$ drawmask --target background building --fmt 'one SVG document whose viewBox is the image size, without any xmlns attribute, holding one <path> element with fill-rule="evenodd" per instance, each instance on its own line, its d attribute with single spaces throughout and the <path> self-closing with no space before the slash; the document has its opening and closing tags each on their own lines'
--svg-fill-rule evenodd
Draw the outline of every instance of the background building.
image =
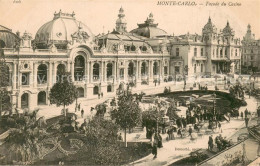
<svg viewBox="0 0 260 166">
<path fill-rule="evenodd" d="M 244 37 L 242 43 L 243 52 L 242 53 L 242 59 L 241 57 L 243 68 L 243 73 L 247 73 L 260 71 L 260 39 L 255 39 L 255 35 L 251 33 L 251 27 L 249 24 L 247 27 L 247 32 Z"/>
</svg>

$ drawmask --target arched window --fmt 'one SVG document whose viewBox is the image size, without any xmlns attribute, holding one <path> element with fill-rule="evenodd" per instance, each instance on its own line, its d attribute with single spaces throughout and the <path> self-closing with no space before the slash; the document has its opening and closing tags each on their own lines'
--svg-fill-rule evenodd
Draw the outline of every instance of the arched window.
<svg viewBox="0 0 260 166">
<path fill-rule="evenodd" d="M 120 70 L 120 78 L 124 78 L 124 69 L 122 67 Z"/>
<path fill-rule="evenodd" d="M 141 66 L 141 75 L 146 75 L 147 74 L 146 67 L 146 63 L 144 61 Z"/>
<path fill-rule="evenodd" d="M 84 88 L 80 87 L 78 88 L 77 89 L 79 99 L 80 98 L 84 97 Z"/>
<path fill-rule="evenodd" d="M 100 73 L 99 64 L 97 63 L 96 62 L 93 66 L 93 79 L 95 80 L 99 79 L 100 75 Z"/>
<path fill-rule="evenodd" d="M 38 66 L 37 79 L 38 84 L 43 84 L 47 83 L 47 66 L 44 64 L 42 64 Z"/>
<path fill-rule="evenodd" d="M 28 108 L 29 106 L 29 97 L 28 93 L 24 93 L 21 97 L 21 108 Z"/>
<path fill-rule="evenodd" d="M 75 81 L 82 81 L 85 73 L 85 59 L 82 55 L 78 55 L 78 57 L 77 55 L 74 61 L 74 77 Z"/>
<path fill-rule="evenodd" d="M 107 92 L 112 92 L 112 85 L 108 85 L 107 88 Z"/>
<path fill-rule="evenodd" d="M 107 71 L 106 75 L 107 73 L 107 78 L 111 77 L 113 73 L 113 67 L 112 63 L 108 63 L 107 66 Z"/>
<path fill-rule="evenodd" d="M 61 78 L 62 80 L 62 77 L 65 73 L 66 72 L 65 69 L 65 65 L 63 64 L 59 64 L 57 67 L 57 71 L 56 75 L 57 74 L 56 79 L 58 82 Z"/>
<path fill-rule="evenodd" d="M 42 91 L 38 93 L 38 105 L 46 105 L 46 92 L 44 91 Z"/>
<path fill-rule="evenodd" d="M 136 49 L 136 48 L 133 44 L 130 49 L 132 50 L 130 51 L 135 51 Z"/>
<path fill-rule="evenodd" d="M 154 75 L 158 75 L 159 71 L 158 72 L 159 65 L 158 67 L 158 62 L 154 62 L 153 67 L 153 73 Z"/>
<path fill-rule="evenodd" d="M 134 74 L 134 66 L 133 62 L 130 62 L 128 66 L 128 76 L 133 76 Z"/>
<path fill-rule="evenodd" d="M 220 52 L 220 57 L 223 57 L 223 49 L 221 47 Z"/>
<path fill-rule="evenodd" d="M 96 85 L 93 89 L 93 94 L 95 95 L 99 94 L 99 87 L 97 86 Z"/>
<path fill-rule="evenodd" d="M 167 75 L 168 73 L 168 67 L 166 66 L 164 66 L 164 75 Z"/>
<path fill-rule="evenodd" d="M 147 47 L 145 46 L 140 46 L 140 50 L 143 51 L 147 51 Z"/>
</svg>

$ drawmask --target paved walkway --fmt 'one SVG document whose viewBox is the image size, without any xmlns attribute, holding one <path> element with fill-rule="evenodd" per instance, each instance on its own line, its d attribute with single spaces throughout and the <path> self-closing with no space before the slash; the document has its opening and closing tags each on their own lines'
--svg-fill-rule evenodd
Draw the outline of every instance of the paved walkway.
<svg viewBox="0 0 260 166">
<path fill-rule="evenodd" d="M 198 138 L 195 142 L 191 141 L 190 142 L 190 137 L 185 138 L 183 139 L 179 139 L 168 141 L 167 142 L 164 138 L 163 147 L 164 148 L 158 149 L 158 155 L 156 159 L 153 159 L 153 155 L 151 154 L 131 164 L 135 165 L 146 166 L 146 165 L 153 166 L 167 165 L 168 164 L 176 161 L 179 160 L 184 157 L 188 156 L 191 151 L 198 149 L 207 149 L 208 147 L 208 141 L 209 135 L 205 135 L 200 138 Z M 222 126 L 223 133 L 216 132 L 215 134 L 212 134 L 214 139 L 217 135 L 222 134 L 223 137 L 227 137 L 227 139 L 232 139 L 233 142 L 237 142 L 237 138 L 240 134 L 245 132 L 245 124 L 244 120 L 240 119 L 234 119 L 232 118 L 230 122 L 221 122 Z M 255 99 L 251 97 L 250 100 L 247 95 L 246 98 L 247 106 L 243 107 L 240 107 L 239 112 L 243 111 L 247 108 L 251 113 L 255 112 L 257 107 Z M 164 133 L 163 138 L 167 137 Z M 243 131 L 240 131 L 241 128 L 244 128 Z"/>
</svg>

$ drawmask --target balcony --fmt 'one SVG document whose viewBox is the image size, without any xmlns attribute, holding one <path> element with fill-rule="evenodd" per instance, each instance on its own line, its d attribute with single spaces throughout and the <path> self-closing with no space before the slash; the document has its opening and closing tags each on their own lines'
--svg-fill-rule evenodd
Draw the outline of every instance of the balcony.
<svg viewBox="0 0 260 166">
<path fill-rule="evenodd" d="M 194 56 L 192 59 L 196 61 L 206 61 L 207 59 L 207 57 L 205 56 Z"/>
<path fill-rule="evenodd" d="M 180 56 L 171 56 L 170 59 L 175 60 L 182 60 L 182 57 Z"/>
<path fill-rule="evenodd" d="M 231 60 L 227 57 L 223 56 L 224 57 L 212 57 L 211 60 L 216 61 L 229 61 Z"/>
</svg>

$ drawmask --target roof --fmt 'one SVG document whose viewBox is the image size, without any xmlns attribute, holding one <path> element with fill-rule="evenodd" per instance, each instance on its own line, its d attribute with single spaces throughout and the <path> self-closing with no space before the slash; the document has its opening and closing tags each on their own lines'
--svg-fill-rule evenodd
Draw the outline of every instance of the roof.
<svg viewBox="0 0 260 166">
<path fill-rule="evenodd" d="M 130 32 L 130 33 L 134 33 L 140 36 L 145 36 L 143 37 L 151 38 L 165 36 L 169 36 L 166 31 L 163 30 L 157 27 L 159 25 L 154 23 L 153 14 L 151 13 L 150 12 L 149 16 L 144 23 L 140 24 L 138 24 L 138 28 L 134 29 L 131 31 Z"/>
<path fill-rule="evenodd" d="M 147 48 L 151 46 L 144 40 L 147 39 L 147 38 L 130 33 L 126 33 L 120 34 L 115 32 L 117 31 L 112 31 L 114 32 L 110 33 L 97 37 L 99 42 L 98 42 L 100 47 L 104 46 L 105 44 L 108 51 L 112 51 L 114 46 L 114 45 L 118 45 L 121 44 L 125 46 L 126 47 L 130 47 L 135 46 L 137 49 L 137 47 L 146 46 Z"/>
<path fill-rule="evenodd" d="M 159 28 L 150 26 L 145 26 L 147 27 L 137 28 L 129 32 L 134 33 L 135 33 L 135 34 L 149 38 L 152 38 L 162 36 L 168 36 L 167 32 Z"/>
<path fill-rule="evenodd" d="M 64 41 L 72 41 L 72 35 L 79 31 L 81 31 L 88 34 L 87 35 L 87 36 L 92 38 L 94 36 L 90 29 L 86 25 L 81 22 L 76 20 L 75 15 L 74 13 L 70 14 L 66 13 L 62 13 L 61 10 L 59 13 L 55 13 L 54 16 L 53 20 L 50 21 L 41 26 L 37 32 L 35 38 L 35 42 L 38 43 L 46 43 L 49 41 L 61 42 Z"/>
<path fill-rule="evenodd" d="M 15 46 L 16 41 L 19 41 L 20 39 L 17 35 L 12 32 L 11 29 L 5 27 L 1 25 L 0 26 L 0 43 L 1 47 L 8 48 L 13 48 L 14 44 Z"/>
</svg>

